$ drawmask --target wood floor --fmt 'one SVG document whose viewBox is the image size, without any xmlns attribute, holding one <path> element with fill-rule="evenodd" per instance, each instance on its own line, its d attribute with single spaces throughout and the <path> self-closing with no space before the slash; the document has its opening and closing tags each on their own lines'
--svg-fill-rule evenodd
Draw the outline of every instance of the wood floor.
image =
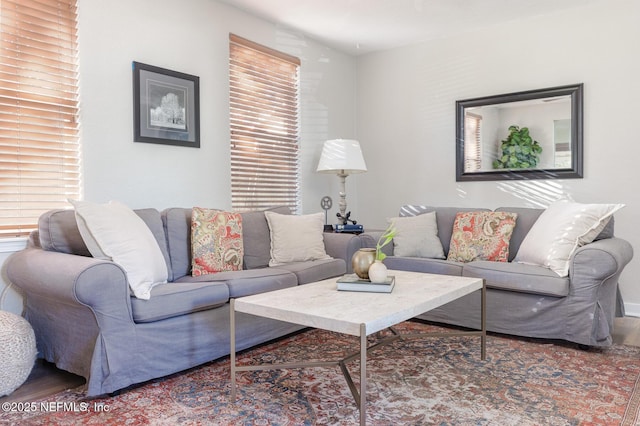
<svg viewBox="0 0 640 426">
<path fill-rule="evenodd" d="M 4 397 L 0 397 L 0 403 L 5 402 L 25 402 L 37 400 L 67 389 L 74 388 L 85 383 L 84 378 L 75 375 L 58 369 L 52 364 L 38 360 L 31 374 L 25 383 L 10 395 Z M 615 343 L 640 347 L 640 318 L 634 317 L 626 317 L 624 318 L 616 318 L 613 337 Z"/>
</svg>

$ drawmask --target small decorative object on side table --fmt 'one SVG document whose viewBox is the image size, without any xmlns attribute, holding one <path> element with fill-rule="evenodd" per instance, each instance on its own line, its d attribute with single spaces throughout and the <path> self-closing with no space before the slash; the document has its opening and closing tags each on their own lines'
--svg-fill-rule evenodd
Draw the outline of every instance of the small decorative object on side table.
<svg viewBox="0 0 640 426">
<path fill-rule="evenodd" d="M 6 311 L 0 311 L 0 396 L 8 395 L 21 386 L 28 377 L 34 365 L 37 353 L 35 334 L 30 324 L 22 317 Z"/>
<path fill-rule="evenodd" d="M 359 224 L 336 224 L 335 227 L 335 232 L 344 233 L 346 233 L 359 234 L 364 232 L 363 226 Z"/>
<path fill-rule="evenodd" d="M 332 201 L 331 197 L 327 196 L 325 196 L 321 199 L 321 203 L 320 203 L 322 208 L 325 212 L 325 223 L 323 231 L 326 232 L 332 232 L 334 231 L 333 226 L 328 224 L 327 215 L 328 210 L 331 209 L 332 205 Z"/>
<path fill-rule="evenodd" d="M 350 218 L 352 212 L 348 211 L 345 215 L 338 213 L 336 215 L 341 222 L 335 225 L 335 232 L 348 233 L 359 234 L 364 231 L 363 226 L 358 224 L 356 220 Z M 348 223 L 351 222 L 351 224 Z"/>
</svg>

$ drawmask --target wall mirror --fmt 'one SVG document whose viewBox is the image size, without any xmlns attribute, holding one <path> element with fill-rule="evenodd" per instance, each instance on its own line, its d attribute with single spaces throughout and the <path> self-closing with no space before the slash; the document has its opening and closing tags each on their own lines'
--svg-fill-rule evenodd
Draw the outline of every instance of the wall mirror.
<svg viewBox="0 0 640 426">
<path fill-rule="evenodd" d="M 564 86 L 456 101 L 456 181 L 550 179 L 583 178 L 583 84 Z"/>
</svg>

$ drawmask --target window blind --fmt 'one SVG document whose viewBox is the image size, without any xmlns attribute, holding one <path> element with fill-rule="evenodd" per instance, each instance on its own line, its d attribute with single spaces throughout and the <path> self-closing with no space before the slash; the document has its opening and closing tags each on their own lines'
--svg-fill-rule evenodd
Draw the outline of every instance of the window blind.
<svg viewBox="0 0 640 426">
<path fill-rule="evenodd" d="M 480 170 L 482 166 L 481 134 L 481 129 L 482 117 L 478 115 L 470 113 L 466 113 L 465 116 L 465 142 L 464 151 L 465 155 L 464 170 L 466 172 L 474 172 Z"/>
<path fill-rule="evenodd" d="M 80 172 L 78 119 L 77 21 L 76 0 L 0 0 L 0 237 L 24 235 L 36 227 L 38 217 L 47 210 L 68 206 L 67 198 L 77 198 L 80 193 Z"/>
<path fill-rule="evenodd" d="M 277 205 L 287 205 L 296 213 L 299 206 L 299 172 L 298 149 L 299 119 L 299 59 L 260 45 L 230 33 L 229 54 L 231 176 L 232 208 L 237 211 L 258 210 Z"/>
</svg>

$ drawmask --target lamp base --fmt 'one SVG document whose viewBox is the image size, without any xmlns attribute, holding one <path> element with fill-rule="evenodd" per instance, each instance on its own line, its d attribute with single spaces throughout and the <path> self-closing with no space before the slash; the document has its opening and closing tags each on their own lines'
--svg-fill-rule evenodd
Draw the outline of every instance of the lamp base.
<svg viewBox="0 0 640 426">
<path fill-rule="evenodd" d="M 325 225 L 324 226 L 323 232 L 334 232 L 334 229 L 332 225 L 327 225 L 329 224 Z"/>
</svg>

